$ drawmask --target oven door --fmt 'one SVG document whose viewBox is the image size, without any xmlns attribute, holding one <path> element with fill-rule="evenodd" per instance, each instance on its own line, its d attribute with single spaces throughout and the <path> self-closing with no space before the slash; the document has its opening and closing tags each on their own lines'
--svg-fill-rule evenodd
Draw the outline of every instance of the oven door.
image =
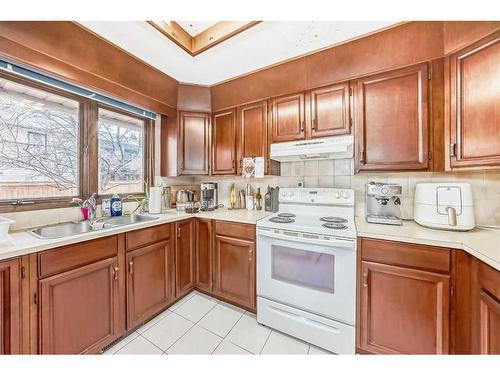
<svg viewBox="0 0 500 375">
<path fill-rule="evenodd" d="M 259 229 L 257 237 L 257 294 L 262 297 L 353 325 L 355 324 L 356 241 L 352 239 L 326 239 L 297 236 L 289 236 L 280 231 Z"/>
</svg>

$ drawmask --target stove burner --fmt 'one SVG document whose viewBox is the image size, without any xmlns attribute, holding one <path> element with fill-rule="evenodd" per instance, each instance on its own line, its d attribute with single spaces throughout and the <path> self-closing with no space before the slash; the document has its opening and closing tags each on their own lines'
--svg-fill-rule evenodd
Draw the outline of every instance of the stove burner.
<svg viewBox="0 0 500 375">
<path fill-rule="evenodd" d="M 288 217 L 285 217 L 277 216 L 269 219 L 269 221 L 276 223 L 292 223 L 296 221 Z"/>
<path fill-rule="evenodd" d="M 289 213 L 280 213 L 276 216 L 284 218 L 291 218 L 296 217 L 296 215 Z"/>
<path fill-rule="evenodd" d="M 340 223 L 333 223 L 327 222 L 329 223 L 324 223 L 322 226 L 329 229 L 337 229 L 341 230 L 349 228 L 345 225 Z"/>
<path fill-rule="evenodd" d="M 327 217 L 321 217 L 320 220 L 328 223 L 346 223 L 347 221 L 347 219 L 341 217 L 337 217 L 329 216 Z"/>
</svg>

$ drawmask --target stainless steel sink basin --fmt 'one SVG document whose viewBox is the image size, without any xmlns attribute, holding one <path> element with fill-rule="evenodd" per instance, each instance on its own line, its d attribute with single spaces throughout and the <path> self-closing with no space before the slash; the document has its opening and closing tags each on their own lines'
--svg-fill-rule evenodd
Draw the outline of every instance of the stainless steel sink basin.
<svg viewBox="0 0 500 375">
<path fill-rule="evenodd" d="M 137 215 L 123 216 L 107 217 L 96 220 L 97 223 L 104 223 L 105 227 L 128 225 L 133 224 L 150 221 L 158 219 L 158 217 L 142 215 L 138 214 Z"/>
<path fill-rule="evenodd" d="M 129 216 L 111 217 L 101 218 L 96 220 L 92 223 L 87 221 L 64 223 L 43 227 L 33 229 L 29 232 L 39 238 L 47 239 L 60 238 L 110 228 L 129 225 L 137 223 L 146 222 L 158 219 L 158 217 L 143 215 L 131 215 Z"/>
</svg>

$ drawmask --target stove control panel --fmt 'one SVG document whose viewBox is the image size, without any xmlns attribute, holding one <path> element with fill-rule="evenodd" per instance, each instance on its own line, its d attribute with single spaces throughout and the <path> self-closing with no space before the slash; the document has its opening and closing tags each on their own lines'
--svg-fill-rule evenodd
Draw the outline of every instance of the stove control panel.
<svg viewBox="0 0 500 375">
<path fill-rule="evenodd" d="M 339 205 L 354 206 L 354 191 L 350 189 L 320 188 L 280 188 L 279 193 L 279 203 L 296 203 L 326 205 Z"/>
</svg>

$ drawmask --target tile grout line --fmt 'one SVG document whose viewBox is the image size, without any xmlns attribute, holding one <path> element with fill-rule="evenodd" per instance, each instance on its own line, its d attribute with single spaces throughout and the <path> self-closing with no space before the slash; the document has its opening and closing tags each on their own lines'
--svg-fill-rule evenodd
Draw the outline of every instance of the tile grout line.
<svg viewBox="0 0 500 375">
<path fill-rule="evenodd" d="M 266 345 L 271 335 L 274 330 L 272 329 L 271 328 L 268 336 L 269 337 L 267 337 L 265 342 L 260 351 L 260 352 L 257 354 L 262 355 L 262 352 Z"/>
<path fill-rule="evenodd" d="M 175 311 L 172 311 L 173 314 L 175 314 L 180 317 L 185 319 L 190 322 L 193 323 L 192 327 L 191 327 L 181 336 L 170 345 L 165 351 L 165 353 L 180 340 L 190 331 L 198 324 L 195 322 L 193 322 L 189 319 L 179 314 L 175 313 Z M 218 301 L 211 309 L 200 318 L 200 321 L 204 317 L 218 305 Z M 200 326 L 200 328 L 206 329 Z M 211 332 L 207 330 L 208 332 L 213 333 Z"/>
<path fill-rule="evenodd" d="M 241 319 L 245 314 L 246 310 L 243 310 L 243 312 L 231 328 L 222 339 L 222 340 L 216 348 L 212 351 L 211 355 L 215 352 L 220 345 L 225 341 L 227 337 Z M 237 346 L 242 349 L 244 350 L 246 349 L 242 348 L 236 344 L 231 342 L 232 341 L 227 341 L 230 343 Z M 251 354 L 253 354 L 252 352 Z"/>
</svg>

